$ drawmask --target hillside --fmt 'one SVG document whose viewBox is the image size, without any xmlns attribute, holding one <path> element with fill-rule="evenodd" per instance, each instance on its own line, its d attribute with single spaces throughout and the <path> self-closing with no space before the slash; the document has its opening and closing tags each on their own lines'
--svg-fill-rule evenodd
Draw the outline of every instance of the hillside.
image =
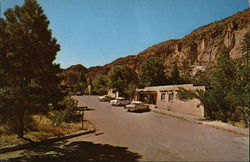
<svg viewBox="0 0 250 162">
<path fill-rule="evenodd" d="M 250 9 L 247 9 L 234 15 L 219 21 L 216 21 L 210 24 L 198 28 L 192 32 L 181 39 L 171 40 L 166 41 L 150 47 L 136 55 L 130 55 L 126 57 L 117 59 L 111 63 L 101 66 L 92 67 L 84 71 L 87 78 L 93 79 L 99 74 L 107 74 L 111 68 L 117 65 L 126 65 L 136 71 L 138 71 L 139 67 L 144 61 L 146 59 L 153 56 L 157 56 L 162 58 L 166 67 L 165 72 L 169 74 L 170 67 L 176 63 L 183 74 L 187 69 L 195 70 L 198 67 L 202 67 L 207 70 L 208 70 L 212 67 L 216 57 L 220 54 L 221 50 L 225 47 L 230 51 L 230 56 L 233 58 L 237 58 L 240 54 L 240 50 L 242 39 L 246 32 L 250 30 Z"/>
<path fill-rule="evenodd" d="M 61 74 L 60 72 L 59 75 L 59 76 L 63 78 L 62 82 L 60 83 L 63 85 L 67 85 L 71 86 L 76 84 L 80 78 L 81 73 L 83 74 L 81 75 L 86 75 L 88 71 L 88 69 L 82 65 L 78 64 L 79 65 L 73 65 L 66 69 L 62 70 Z"/>
</svg>

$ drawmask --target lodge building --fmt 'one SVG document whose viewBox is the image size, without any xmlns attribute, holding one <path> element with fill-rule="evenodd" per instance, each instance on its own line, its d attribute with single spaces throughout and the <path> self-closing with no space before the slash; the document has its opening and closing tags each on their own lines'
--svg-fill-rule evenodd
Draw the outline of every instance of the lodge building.
<svg viewBox="0 0 250 162">
<path fill-rule="evenodd" d="M 156 105 L 157 108 L 163 109 L 167 109 L 167 110 L 193 115 L 193 116 L 204 117 L 204 107 L 200 104 L 199 100 L 195 99 L 190 100 L 186 101 L 181 101 L 177 96 L 177 90 L 181 87 L 188 90 L 194 90 L 198 89 L 206 91 L 205 90 L 205 86 L 195 86 L 192 84 L 184 84 L 182 85 L 174 85 L 158 86 L 146 87 L 142 89 L 137 89 L 136 92 L 135 96 L 135 100 L 140 101 L 144 101 L 145 103 L 152 104 Z"/>
</svg>

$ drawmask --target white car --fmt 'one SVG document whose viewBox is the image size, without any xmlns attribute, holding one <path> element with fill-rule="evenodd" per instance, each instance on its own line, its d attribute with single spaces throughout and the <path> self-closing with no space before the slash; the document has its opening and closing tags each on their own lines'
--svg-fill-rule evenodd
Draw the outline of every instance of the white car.
<svg viewBox="0 0 250 162">
<path fill-rule="evenodd" d="M 123 97 L 119 97 L 115 98 L 115 99 L 110 101 L 110 104 L 114 106 L 122 106 L 126 105 L 130 103 L 131 102 Z"/>
<path fill-rule="evenodd" d="M 149 105 L 144 103 L 141 101 L 132 101 L 131 104 L 125 106 L 124 108 L 128 110 L 130 112 L 136 112 L 149 111 L 150 109 L 149 110 Z"/>
<path fill-rule="evenodd" d="M 99 102 L 100 101 L 107 102 L 111 100 L 111 97 L 107 95 L 102 96 L 98 97 Z"/>
</svg>

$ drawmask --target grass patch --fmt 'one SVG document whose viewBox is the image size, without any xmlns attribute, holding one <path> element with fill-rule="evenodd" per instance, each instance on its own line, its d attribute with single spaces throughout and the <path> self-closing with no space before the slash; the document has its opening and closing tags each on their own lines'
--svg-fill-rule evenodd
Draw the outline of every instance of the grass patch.
<svg viewBox="0 0 250 162">
<path fill-rule="evenodd" d="M 34 121 L 34 122 L 28 124 L 29 126 L 28 130 L 26 131 L 24 136 L 29 139 L 33 141 L 37 141 L 37 142 L 42 140 L 54 137 L 58 137 L 82 130 L 82 124 L 81 122 L 67 123 L 64 122 L 59 125 L 54 125 L 52 121 L 48 118 L 46 116 L 34 115 L 32 117 Z M 12 146 L 20 144 L 28 143 L 28 141 L 26 140 L 17 138 L 17 135 L 10 132 L 4 125 L 0 125 L 0 148 Z M 93 130 L 94 128 L 93 124 L 92 124 L 88 121 L 85 120 L 83 126 L 83 130 Z"/>
</svg>

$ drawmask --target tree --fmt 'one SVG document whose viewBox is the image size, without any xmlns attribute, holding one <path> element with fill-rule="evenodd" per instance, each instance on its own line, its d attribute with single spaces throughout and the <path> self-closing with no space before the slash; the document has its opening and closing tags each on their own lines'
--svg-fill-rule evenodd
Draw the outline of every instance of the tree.
<svg viewBox="0 0 250 162">
<path fill-rule="evenodd" d="M 56 74 L 60 72 L 60 68 L 58 64 L 53 63 L 56 57 L 56 53 L 60 50 L 60 46 L 57 43 L 56 39 L 52 37 L 52 32 L 48 28 L 49 22 L 46 16 L 43 12 L 43 10 L 35 0 L 25 0 L 25 3 L 21 6 L 17 6 L 13 9 L 8 9 L 4 14 L 6 18 L 0 18 L 0 79 L 1 77 L 0 86 L 0 115 L 6 119 L 15 119 L 13 121 L 17 128 L 17 133 L 19 137 L 23 137 L 25 126 L 24 122 L 31 114 L 47 113 L 49 109 L 50 104 L 56 105 L 64 96 L 59 87 L 60 78 Z"/>
<path fill-rule="evenodd" d="M 179 72 L 177 64 L 174 64 L 171 69 L 171 76 L 170 80 L 171 84 L 177 84 L 181 81 L 180 80 Z"/>
<path fill-rule="evenodd" d="M 155 86 L 162 85 L 164 84 L 166 79 L 164 69 L 165 69 L 162 58 L 157 57 L 152 57 L 148 59 L 140 66 L 139 75 L 139 80 L 140 84 L 142 87 L 149 86 Z"/>
<path fill-rule="evenodd" d="M 241 46 L 242 58 L 245 58 L 247 65 L 249 61 L 250 47 L 250 31 L 249 31 L 244 35 L 243 40 Z"/>
<path fill-rule="evenodd" d="M 95 91 L 99 94 L 105 94 L 107 92 L 108 88 L 108 78 L 106 76 L 102 75 L 98 75 L 93 81 L 93 87 Z"/>
<path fill-rule="evenodd" d="M 74 93 L 79 92 L 77 91 L 84 93 L 84 91 L 87 87 L 87 80 L 83 72 L 83 70 L 82 70 L 79 75 L 78 81 L 77 82 L 74 86 Z"/>
<path fill-rule="evenodd" d="M 181 89 L 178 93 L 178 97 L 183 100 L 191 99 L 195 98 L 199 99 L 201 103 L 205 109 L 206 116 L 214 119 L 218 119 L 224 121 L 232 120 L 235 121 L 243 121 L 247 126 L 249 121 L 248 119 L 249 107 L 250 107 L 249 103 L 250 97 L 249 98 L 250 87 L 250 83 L 247 79 L 249 76 L 249 65 L 241 63 L 242 57 L 238 60 L 232 60 L 229 55 L 230 54 L 225 51 L 218 56 L 216 64 L 213 70 L 212 69 L 211 77 L 207 78 L 208 82 L 208 88 L 205 92 L 200 90 L 193 91 Z"/>
<path fill-rule="evenodd" d="M 125 94 L 127 94 L 130 98 L 130 100 L 132 100 L 134 96 L 136 89 L 138 86 L 137 84 L 132 83 L 131 82 L 125 90 Z"/>
<path fill-rule="evenodd" d="M 124 65 L 117 65 L 110 70 L 108 74 L 108 82 L 109 88 L 111 88 L 115 90 L 115 91 L 120 93 L 118 94 L 122 96 L 124 95 L 124 91 L 128 86 L 129 84 L 134 83 L 136 84 L 138 82 L 137 75 L 136 73 L 126 66 Z"/>
</svg>

